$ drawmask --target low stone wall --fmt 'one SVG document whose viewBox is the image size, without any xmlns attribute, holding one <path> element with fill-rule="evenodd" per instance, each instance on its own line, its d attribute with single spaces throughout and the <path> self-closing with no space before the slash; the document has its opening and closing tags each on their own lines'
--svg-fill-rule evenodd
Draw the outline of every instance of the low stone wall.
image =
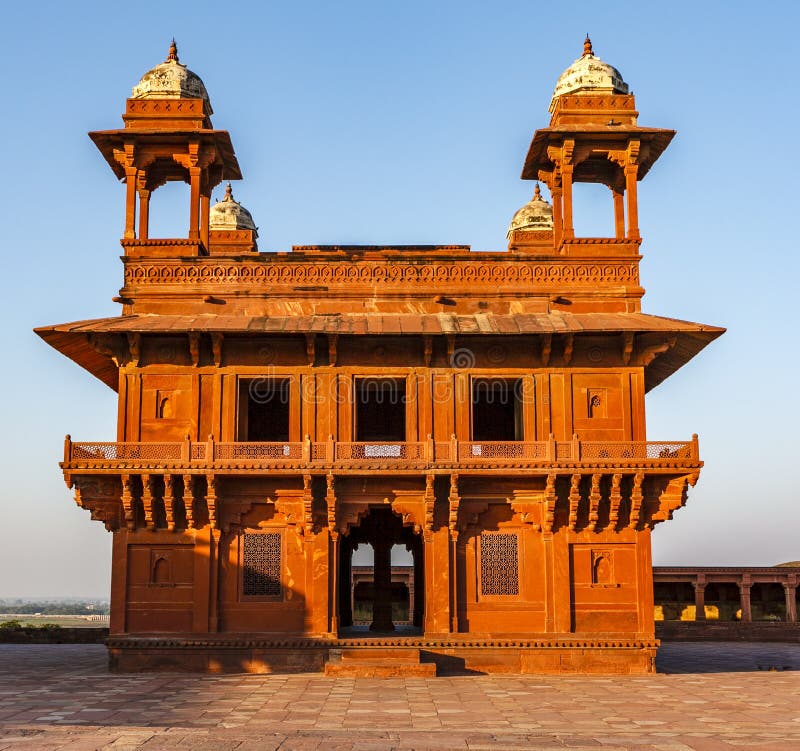
<svg viewBox="0 0 800 751">
<path fill-rule="evenodd" d="M 33 644 L 40 643 L 63 644 L 103 644 L 110 633 L 108 627 L 58 627 L 54 628 L 21 626 L 17 628 L 0 628 L 0 643 Z"/>
<path fill-rule="evenodd" d="M 738 641 L 761 642 L 800 642 L 800 623 L 761 621 L 749 622 L 727 621 L 656 621 L 656 637 L 664 641 Z"/>
</svg>

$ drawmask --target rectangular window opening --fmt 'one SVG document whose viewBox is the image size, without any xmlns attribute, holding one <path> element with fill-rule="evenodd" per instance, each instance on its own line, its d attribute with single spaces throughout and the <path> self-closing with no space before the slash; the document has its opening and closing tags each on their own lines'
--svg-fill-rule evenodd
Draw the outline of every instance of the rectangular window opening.
<svg viewBox="0 0 800 751">
<path fill-rule="evenodd" d="M 521 387 L 521 379 L 475 379 L 472 384 L 472 440 L 477 442 L 492 441 L 523 441 L 523 429 Z"/>
<path fill-rule="evenodd" d="M 356 380 L 356 442 L 406 442 L 406 384 L 404 379 L 370 378 L 361 378 Z"/>
<path fill-rule="evenodd" d="M 290 435 L 290 391 L 288 378 L 254 378 L 239 381 L 238 441 L 255 442 L 288 442 Z"/>
</svg>

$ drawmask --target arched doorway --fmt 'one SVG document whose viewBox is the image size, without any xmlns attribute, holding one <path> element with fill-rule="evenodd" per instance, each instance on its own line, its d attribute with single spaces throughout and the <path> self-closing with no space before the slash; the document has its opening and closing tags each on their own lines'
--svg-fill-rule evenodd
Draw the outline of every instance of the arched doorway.
<svg viewBox="0 0 800 751">
<path fill-rule="evenodd" d="M 399 630 L 405 633 L 420 633 L 424 611 L 424 596 L 421 535 L 414 533 L 412 527 L 403 525 L 402 518 L 386 506 L 370 508 L 358 525 L 352 526 L 339 542 L 339 597 L 338 608 L 340 628 L 344 631 L 361 635 L 394 633 Z M 375 553 L 372 567 L 353 567 L 353 551 L 361 545 L 370 545 Z M 392 547 L 403 546 L 411 553 L 412 565 L 392 566 Z"/>
</svg>

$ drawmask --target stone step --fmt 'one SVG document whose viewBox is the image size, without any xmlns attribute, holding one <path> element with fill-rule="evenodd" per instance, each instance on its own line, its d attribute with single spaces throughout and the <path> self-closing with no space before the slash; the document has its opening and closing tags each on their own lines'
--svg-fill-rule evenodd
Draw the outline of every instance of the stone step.
<svg viewBox="0 0 800 751">
<path fill-rule="evenodd" d="M 334 677 L 354 677 L 365 678 L 388 677 L 420 677 L 429 678 L 436 677 L 436 665 L 432 663 L 415 663 L 403 661 L 379 660 L 371 660 L 364 659 L 355 661 L 329 661 L 324 664 L 324 675 Z"/>
<path fill-rule="evenodd" d="M 386 660 L 399 662 L 420 663 L 420 650 L 415 648 L 388 648 L 342 648 L 339 650 L 331 650 L 331 659 L 340 659 L 341 661 Z M 336 652 L 339 654 L 332 654 Z"/>
</svg>

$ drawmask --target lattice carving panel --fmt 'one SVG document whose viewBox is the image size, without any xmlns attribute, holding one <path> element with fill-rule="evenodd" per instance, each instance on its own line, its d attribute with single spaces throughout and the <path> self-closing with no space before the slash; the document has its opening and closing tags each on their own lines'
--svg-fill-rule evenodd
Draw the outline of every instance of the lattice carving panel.
<svg viewBox="0 0 800 751">
<path fill-rule="evenodd" d="M 242 591 L 244 596 L 267 597 L 279 597 L 281 593 L 282 549 L 282 534 L 277 533 L 247 533 L 243 534 L 242 549 L 243 582 Z"/>
<path fill-rule="evenodd" d="M 514 596 L 519 595 L 519 561 L 518 538 L 517 534 L 501 533 L 482 533 L 480 537 L 480 579 L 482 596 Z"/>
</svg>

